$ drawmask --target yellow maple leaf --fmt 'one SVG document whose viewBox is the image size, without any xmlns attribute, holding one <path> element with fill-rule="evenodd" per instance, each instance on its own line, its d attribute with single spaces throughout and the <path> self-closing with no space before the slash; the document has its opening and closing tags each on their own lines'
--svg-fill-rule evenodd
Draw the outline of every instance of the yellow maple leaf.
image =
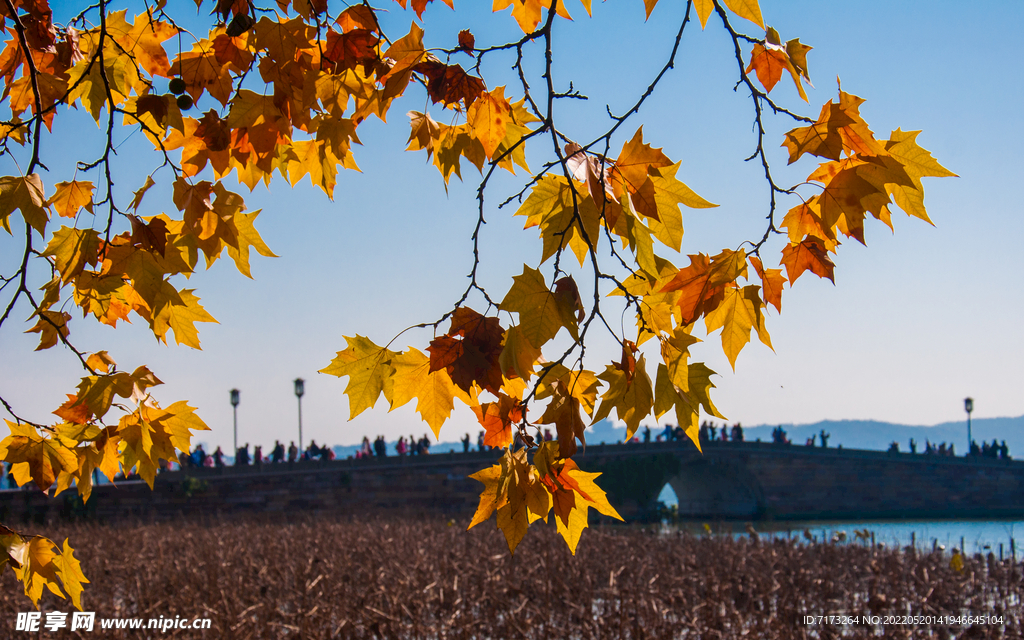
<svg viewBox="0 0 1024 640">
<path fill-rule="evenodd" d="M 24 541 L 22 548 L 16 550 L 11 554 L 20 556 L 20 567 L 14 568 L 15 574 L 24 586 L 25 593 L 37 607 L 43 592 L 44 588 L 63 599 L 65 596 L 58 583 L 57 566 L 54 561 L 58 556 L 54 552 L 55 546 L 53 542 L 43 536 L 34 536 Z"/>
<path fill-rule="evenodd" d="M 41 310 L 32 315 L 39 317 L 36 324 L 24 333 L 40 333 L 40 341 L 35 351 L 47 349 L 56 345 L 59 340 L 68 336 L 69 332 L 67 325 L 72 316 L 66 312 Z"/>
<path fill-rule="evenodd" d="M 641 420 L 652 412 L 654 399 L 654 392 L 650 378 L 646 371 L 644 355 L 640 355 L 636 362 L 636 369 L 632 376 L 615 365 L 608 365 L 603 373 L 597 377 L 608 383 L 609 387 L 601 397 L 601 403 L 598 407 L 593 419 L 595 423 L 609 416 L 611 409 L 616 409 L 619 419 L 625 422 L 627 427 L 626 441 L 630 440 L 638 428 Z"/>
<path fill-rule="evenodd" d="M 555 294 L 551 292 L 546 284 L 543 275 L 538 271 L 524 264 L 523 274 L 513 278 L 514 283 L 500 304 L 499 309 L 519 314 L 519 330 L 530 342 L 535 347 L 539 349 L 556 335 L 563 325 L 563 320 Z"/>
<path fill-rule="evenodd" d="M 534 367 L 541 355 L 541 350 L 533 346 L 530 340 L 524 336 L 522 331 L 518 325 L 514 325 L 505 330 L 501 356 L 498 360 L 505 378 L 510 378 L 513 374 L 526 382 L 534 374 Z"/>
<path fill-rule="evenodd" d="M 52 561 L 56 567 L 56 572 L 76 608 L 81 612 L 81 594 L 83 590 L 82 584 L 90 582 L 81 570 L 80 562 L 73 555 L 74 549 L 70 547 L 68 539 L 65 539 L 61 554 L 54 557 Z"/>
<path fill-rule="evenodd" d="M 484 490 L 480 495 L 480 501 L 467 530 L 489 519 L 496 509 L 498 501 L 498 490 L 502 469 L 500 463 L 467 476 L 484 484 Z"/>
<path fill-rule="evenodd" d="M 758 285 L 749 285 L 742 288 L 727 288 L 721 303 L 704 318 L 708 334 L 720 328 L 722 329 L 721 338 L 723 349 L 735 371 L 735 359 L 745 345 L 749 342 L 751 328 L 757 329 L 759 336 L 764 343 L 771 348 L 771 343 L 764 325 L 763 303 L 760 299 L 758 292 L 760 288 Z"/>
<path fill-rule="evenodd" d="M 155 335 L 166 343 L 166 333 L 168 329 L 173 330 L 176 343 L 186 345 L 196 349 L 201 349 L 198 337 L 198 331 L 195 327 L 195 322 L 218 322 L 199 303 L 200 298 L 194 295 L 192 290 L 185 289 L 178 292 L 180 303 L 170 303 L 163 305 L 158 313 L 153 316 L 152 327 Z"/>
<path fill-rule="evenodd" d="M 153 19 L 149 13 L 137 14 L 134 25 L 126 20 L 126 9 L 108 13 L 106 17 L 107 34 L 111 37 L 150 75 L 169 77 L 170 65 L 162 43 L 178 33 L 178 29 L 168 23 Z"/>
<path fill-rule="evenodd" d="M 455 385 L 445 369 L 440 369 L 431 373 L 429 357 L 413 347 L 407 351 L 395 355 L 390 359 L 389 366 L 394 370 L 393 374 L 385 378 L 384 393 L 391 405 L 389 411 L 404 405 L 413 399 L 417 399 L 416 410 L 438 438 L 441 427 L 450 415 L 454 407 L 453 399 L 457 397 L 468 405 L 472 405 L 473 401 L 467 393 Z"/>
<path fill-rule="evenodd" d="M 319 372 L 341 377 L 350 376 L 345 392 L 349 399 L 350 420 L 372 406 L 384 390 L 386 380 L 392 377 L 396 371 L 389 362 L 399 354 L 378 346 L 365 337 L 358 335 L 354 337 L 344 336 L 348 346 L 343 351 L 339 351 L 331 363 Z"/>
<path fill-rule="evenodd" d="M 93 194 L 95 187 L 91 181 L 66 181 L 55 184 L 55 192 L 46 205 L 52 205 L 60 216 L 68 218 L 74 218 L 83 206 L 89 213 L 93 213 Z"/>
<path fill-rule="evenodd" d="M 254 226 L 255 219 L 262 211 L 257 210 L 250 213 L 244 213 L 240 212 L 232 216 L 231 220 L 235 228 L 234 235 L 236 242 L 236 246 L 228 244 L 227 248 L 229 256 L 233 259 L 240 273 L 248 277 L 252 278 L 249 263 L 249 257 L 250 247 L 255 248 L 257 252 L 265 257 L 277 257 L 265 243 Z"/>
<path fill-rule="evenodd" d="M 71 450 L 76 443 L 61 436 L 45 437 L 39 434 L 35 428 L 29 425 L 6 421 L 11 434 L 0 442 L 0 459 L 12 463 L 14 473 L 20 484 L 29 478 L 42 490 L 46 491 L 56 480 L 57 475 L 61 472 L 74 472 L 78 466 L 76 457 Z"/>
<path fill-rule="evenodd" d="M 38 174 L 34 173 L 23 177 L 0 177 L 0 223 L 7 232 L 12 233 L 8 218 L 13 211 L 17 209 L 21 211 L 26 222 L 43 237 L 48 216 L 45 210 L 46 202 L 42 182 Z"/>
</svg>

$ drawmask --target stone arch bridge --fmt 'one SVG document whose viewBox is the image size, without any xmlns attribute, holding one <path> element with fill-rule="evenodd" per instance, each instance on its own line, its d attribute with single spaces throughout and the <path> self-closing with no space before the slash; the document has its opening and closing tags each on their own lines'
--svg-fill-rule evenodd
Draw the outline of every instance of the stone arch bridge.
<svg viewBox="0 0 1024 640">
<path fill-rule="evenodd" d="M 753 443 L 708 443 L 702 455 L 691 443 L 657 443 L 589 446 L 576 460 L 584 470 L 604 473 L 598 482 L 608 493 L 612 503 L 628 521 L 647 521 L 658 517 L 657 497 L 667 483 L 678 497 L 680 517 L 702 520 L 752 520 L 1008 518 L 1024 516 L 1024 462 L 943 457 L 915 454 Z M 153 492 L 140 480 L 96 487 L 86 505 L 70 490 L 53 499 L 38 491 L 18 490 L 0 491 L 0 521 L 7 522 L 86 518 L 103 521 L 126 517 L 161 519 L 190 514 L 292 513 L 298 511 L 349 513 L 390 512 L 406 515 L 428 513 L 467 515 L 475 510 L 482 485 L 466 476 L 495 462 L 497 452 L 469 452 L 414 457 L 299 463 L 182 471 L 159 474 Z"/>
</svg>

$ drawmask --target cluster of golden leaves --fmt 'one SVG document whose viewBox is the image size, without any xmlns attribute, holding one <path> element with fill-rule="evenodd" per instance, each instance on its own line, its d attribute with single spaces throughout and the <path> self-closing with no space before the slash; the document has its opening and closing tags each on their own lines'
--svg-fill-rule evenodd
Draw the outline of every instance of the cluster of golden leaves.
<svg viewBox="0 0 1024 640">
<path fill-rule="evenodd" d="M 230 176 L 250 188 L 271 182 L 275 172 L 294 186 L 305 177 L 333 198 L 339 168 L 358 170 L 352 151 L 359 127 L 370 115 L 384 121 L 394 101 L 419 85 L 432 103 L 452 117 L 441 124 L 426 111 L 410 111 L 409 151 L 425 151 L 447 183 L 453 174 L 461 178 L 463 157 L 480 172 L 493 167 L 527 170 L 525 141 L 550 125 L 532 101 L 508 99 L 505 86 L 488 89 L 477 68 L 451 63 L 453 54 L 484 55 L 468 30 L 443 57 L 424 46 L 424 29 L 413 21 L 406 35 L 393 39 L 383 32 L 378 8 L 356 3 L 332 14 L 326 0 L 277 0 L 277 12 L 258 11 L 249 0 L 217 0 L 212 12 L 221 20 L 202 38 L 177 27 L 162 1 L 135 17 L 94 5 L 66 25 L 55 23 L 47 0 L 13 0 L 0 7 L 0 24 L 11 36 L 0 53 L 0 77 L 11 118 L 0 124 L 0 152 L 31 144 L 33 157 L 28 174 L 0 177 L 0 224 L 10 233 L 15 210 L 47 248 L 25 254 L 46 262 L 50 274 L 38 303 L 28 292 L 39 350 L 70 343 L 71 306 L 109 326 L 141 316 L 158 339 L 200 348 L 196 323 L 215 322 L 193 291 L 174 284 L 196 272 L 201 251 L 207 269 L 227 251 L 240 272 L 250 277 L 249 252 L 274 255 L 253 226 L 258 215 L 222 183 Z M 821 190 L 790 211 L 782 224 L 790 237 L 777 268 L 765 268 L 758 250 L 725 249 L 715 255 L 692 254 L 681 268 L 661 254 L 680 255 L 683 233 L 681 209 L 714 207 L 677 178 L 680 165 L 646 142 L 640 127 L 613 159 L 568 141 L 557 164 L 535 176 L 517 214 L 540 233 L 541 264 L 525 267 L 498 306 L 514 323 L 460 306 L 450 314 L 450 328 L 424 348 L 397 352 L 356 335 L 323 372 L 346 377 L 351 418 L 385 398 L 393 409 L 417 399 L 416 409 L 437 435 L 459 399 L 473 410 L 485 432 L 485 444 L 506 449 L 500 463 L 473 475 L 486 486 L 471 527 L 493 515 L 513 551 L 530 524 L 555 512 L 556 525 L 574 552 L 590 508 L 618 518 L 603 492 L 573 460 L 587 424 L 617 414 L 631 438 L 644 418 L 672 412 L 696 444 L 699 411 L 721 417 L 709 396 L 713 371 L 690 358 L 695 324 L 703 317 L 707 333 L 721 330 L 722 347 L 732 365 L 752 334 L 771 347 L 765 319 L 768 304 L 781 311 L 781 291 L 806 271 L 830 279 L 840 235 L 863 241 L 867 214 L 891 226 L 891 204 L 925 220 L 921 177 L 951 175 L 915 143 L 916 132 L 894 131 L 888 140 L 877 140 L 859 114 L 860 98 L 841 92 L 814 123 L 785 135 L 791 163 L 808 153 L 826 159 L 807 179 Z M 88 373 L 49 426 L 10 421 L 11 434 L 0 443 L 0 459 L 13 463 L 16 480 L 59 492 L 73 486 L 88 500 L 94 468 L 109 477 L 134 470 L 152 485 L 158 465 L 189 449 L 191 434 L 207 428 L 184 401 L 162 409 L 148 391 L 161 382 L 146 366 L 121 372 L 104 350 L 88 356 L 75 350 Z M 48 184 L 37 171 L 39 126 L 50 129 L 61 105 L 86 112 L 110 135 L 116 118 L 149 140 L 163 164 L 119 207 L 109 177 L 99 186 L 76 175 Z M 637 310 L 636 339 L 621 338 L 621 358 L 597 372 L 544 359 L 542 352 L 562 330 L 579 347 L 597 307 L 584 305 L 575 279 L 556 265 L 550 283 L 538 269 L 568 249 L 580 264 L 595 264 L 601 237 L 631 258 L 631 274 L 609 291 Z M 693 1 L 702 28 L 713 13 L 738 15 L 765 30 L 765 38 L 752 46 L 748 68 L 769 93 L 787 70 L 804 101 L 808 47 L 765 26 L 757 0 Z M 77 604 L 83 578 L 68 546 L 0 530 L 7 558 L 35 603 L 45 586 L 59 595 L 58 578 Z M 552 0 L 494 0 L 493 12 L 510 10 L 527 43 L 541 37 Z M 139 214 L 150 208 L 144 197 L 161 179 L 172 195 L 173 213 Z M 661 356 L 652 381 L 640 344 L 657 339 Z M 557 441 L 538 443 L 526 428 L 554 424 Z M 394 0 L 421 18 L 431 0 Z M 110 164 L 110 143 L 102 158 L 81 171 Z M 557 16 L 571 17 L 563 2 L 556 1 Z M 658 0 L 643 0 L 648 17 Z M 105 418 L 113 406 L 124 415 Z"/>
<path fill-rule="evenodd" d="M 655 250 L 658 243 L 678 255 L 684 231 L 680 207 L 714 207 L 676 177 L 680 165 L 644 141 L 641 127 L 614 158 L 604 158 L 570 142 L 565 148 L 564 175 L 548 174 L 538 179 L 515 214 L 526 217 L 525 228 L 538 228 L 542 244 L 541 264 L 569 249 L 581 266 L 593 258 L 602 234 L 618 240 L 635 261 L 632 275 L 607 295 L 625 295 L 637 309 L 637 341 L 622 340 L 622 357 L 599 373 L 545 361 L 541 350 L 563 329 L 577 342 L 585 310 L 571 275 L 549 284 L 539 270 L 526 265 L 497 309 L 516 314 L 518 322 L 502 328 L 498 317 L 486 317 L 468 308 L 456 309 L 448 333 L 430 342 L 429 357 L 414 348 L 397 354 L 357 335 L 323 372 L 350 378 L 346 390 L 354 418 L 384 394 L 392 409 L 418 398 L 417 409 L 436 434 L 451 414 L 456 396 L 471 407 L 485 432 L 484 445 L 506 448 L 501 463 L 472 476 L 486 485 L 472 526 L 497 513 L 496 521 L 513 551 L 530 523 L 545 518 L 554 504 L 559 530 L 574 552 L 580 528 L 572 526 L 568 504 L 590 504 L 603 514 L 617 516 L 592 487 L 574 494 L 561 482 L 546 482 L 555 467 L 582 475 L 571 460 L 588 424 L 607 418 L 614 409 L 631 439 L 643 419 L 671 412 L 697 447 L 700 411 L 723 418 L 710 399 L 712 369 L 690 359 L 694 325 L 703 318 L 707 334 L 720 330 L 721 347 L 732 365 L 753 334 L 771 348 L 765 317 L 769 304 L 781 313 L 783 289 L 806 271 L 832 280 L 838 234 L 864 242 L 863 221 L 869 213 L 891 227 L 891 204 L 925 220 L 921 177 L 953 175 L 915 143 L 916 133 L 894 132 L 887 141 L 877 141 L 859 114 L 860 99 L 840 91 L 839 103 L 826 104 L 817 122 L 786 134 L 791 163 L 806 153 L 827 159 L 807 179 L 822 191 L 791 210 L 782 223 L 791 240 L 781 253 L 781 268 L 766 268 L 759 254 L 726 248 L 716 255 L 690 254 L 688 266 L 678 267 Z M 413 112 L 409 150 L 425 149 L 447 181 L 462 154 L 480 169 L 488 153 L 481 136 L 473 147 L 473 107 L 462 127 L 443 127 L 423 113 Z M 767 26 L 765 40 L 753 46 L 749 68 L 769 93 L 787 69 L 802 99 L 807 100 L 801 80 L 809 82 L 806 54 L 811 48 L 794 39 L 783 45 L 775 29 Z M 537 28 L 544 3 L 495 2 L 496 10 L 513 4 L 513 14 L 526 34 Z M 638 344 L 657 338 L 662 356 L 652 380 Z M 765 28 L 756 2 L 727 2 L 732 11 Z M 531 425 L 556 425 L 557 442 L 539 444 L 525 429 Z M 524 126 L 533 121 L 520 102 L 513 110 L 515 125 Z M 715 5 L 697 1 L 698 16 L 704 26 Z M 541 415 L 531 418 L 527 401 L 547 401 Z M 497 145 L 498 161 L 511 164 Z M 482 393 L 491 393 L 494 401 L 481 401 Z M 515 448 L 516 434 L 525 448 Z"/>
</svg>

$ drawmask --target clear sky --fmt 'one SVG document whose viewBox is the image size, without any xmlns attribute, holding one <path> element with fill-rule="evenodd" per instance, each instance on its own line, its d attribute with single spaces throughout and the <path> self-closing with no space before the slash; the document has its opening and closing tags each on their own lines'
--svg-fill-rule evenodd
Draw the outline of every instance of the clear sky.
<svg viewBox="0 0 1024 640">
<path fill-rule="evenodd" d="M 894 235 L 880 223 L 867 225 L 867 249 L 850 239 L 838 251 L 835 286 L 808 273 L 783 295 L 783 313 L 768 312 L 774 352 L 754 341 L 740 354 L 734 374 L 715 341 L 694 356 L 718 372 L 712 399 L 728 418 L 748 425 L 833 419 L 873 419 L 912 424 L 931 424 L 962 418 L 964 396 L 975 397 L 975 418 L 1024 415 L 1024 344 L 1019 327 L 1024 310 L 1024 293 L 1012 275 L 1020 263 L 1024 218 L 1017 190 L 1024 178 L 1022 106 L 1024 99 L 1015 57 L 1024 3 L 882 2 L 831 3 L 763 0 L 764 19 L 783 35 L 811 45 L 809 105 L 802 104 L 787 78 L 771 93 L 780 103 L 815 118 L 837 85 L 868 100 L 860 110 L 880 139 L 896 128 L 923 131 L 917 141 L 960 178 L 925 179 L 926 203 L 935 227 L 897 212 Z M 382 345 L 407 326 L 438 318 L 460 297 L 472 261 L 470 237 L 476 218 L 474 168 L 446 188 L 423 153 L 404 153 L 408 110 L 425 108 L 425 96 L 415 89 L 391 110 L 388 124 L 369 122 L 358 130 L 365 146 L 354 148 L 362 173 L 341 172 L 334 202 L 305 182 L 293 190 L 280 180 L 245 197 L 250 209 L 263 208 L 256 225 L 278 258 L 252 257 L 253 281 L 243 277 L 228 260 L 188 282 L 219 324 L 199 325 L 203 351 L 159 344 L 140 319 L 115 331 L 75 314 L 70 330 L 80 349 L 109 351 L 124 369 L 147 363 L 166 384 L 155 392 L 162 403 L 188 398 L 213 430 L 198 440 L 228 448 L 232 442 L 229 389 L 240 388 L 239 441 L 266 444 L 298 437 L 293 378 L 305 378 L 304 438 L 332 444 L 429 431 L 410 405 L 388 414 L 386 401 L 349 423 L 344 379 L 318 374 L 351 335 L 362 334 Z M 646 139 L 682 164 L 678 177 L 720 208 L 684 211 L 683 253 L 713 253 L 760 236 L 768 198 L 758 165 L 742 162 L 754 149 L 751 102 L 743 90 L 732 91 L 738 75 L 729 40 L 713 16 L 706 31 L 689 24 L 675 69 L 613 147 L 614 154 L 642 122 Z M 570 81 L 591 100 L 559 105 L 564 133 L 586 142 L 608 126 L 605 104 L 621 113 L 648 84 L 670 49 L 683 2 L 662 0 L 646 25 L 640 0 L 595 3 L 591 20 L 574 0 L 569 6 L 577 20 L 556 22 L 555 81 L 564 90 Z M 60 347 L 33 354 L 38 337 L 13 324 L 0 333 L 0 391 L 24 416 L 43 422 L 83 375 L 72 354 Z M 536 232 L 494 205 L 522 184 L 503 175 L 491 189 L 483 241 L 482 280 L 499 299 L 526 262 L 535 265 L 541 251 Z M 472 27 L 478 47 L 519 38 L 511 17 L 490 15 L 483 3 L 456 0 L 456 14 L 437 1 L 426 12 L 428 46 L 452 46 L 458 29 Z M 68 165 L 95 142 L 91 120 L 59 122 L 43 152 Z M 118 185 L 128 191 L 138 187 L 153 163 L 135 154 L 130 139 L 121 152 Z M 471 412 L 458 404 L 442 441 L 478 431 Z M 484 72 L 490 86 L 509 84 L 508 94 L 519 97 L 507 72 L 512 59 L 495 57 Z M 782 148 L 771 151 L 780 182 L 795 183 L 811 172 L 809 160 L 788 171 Z M 587 367 L 600 371 L 618 350 L 599 332 Z M 414 16 L 395 7 L 387 17 L 392 35 L 404 33 Z M 774 149 L 794 122 L 771 117 L 769 141 Z M 9 272 L 15 244 L 4 233 L 0 239 L 0 272 Z M 165 192 L 147 195 L 148 216 L 172 208 Z M 406 333 L 395 345 L 425 347 L 432 336 L 423 331 Z M 528 159 L 536 167 L 550 156 L 540 147 Z M 777 262 L 783 239 L 761 254 Z M 8 158 L 0 158 L 3 175 L 18 173 Z M 736 18 L 735 25 L 756 37 L 758 29 Z"/>
</svg>

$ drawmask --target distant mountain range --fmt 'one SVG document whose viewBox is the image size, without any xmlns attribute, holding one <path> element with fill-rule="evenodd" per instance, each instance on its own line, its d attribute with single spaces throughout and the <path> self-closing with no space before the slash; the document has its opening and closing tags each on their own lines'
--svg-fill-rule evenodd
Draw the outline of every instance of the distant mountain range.
<svg viewBox="0 0 1024 640">
<path fill-rule="evenodd" d="M 848 420 L 836 421 L 829 420 L 803 425 L 792 424 L 744 426 L 745 440 L 771 441 L 771 431 L 780 425 L 794 444 L 803 444 L 810 437 L 823 430 L 831 435 L 828 441 L 830 448 L 842 444 L 844 448 L 875 450 L 886 450 L 891 442 L 896 441 L 901 451 L 909 451 L 909 439 L 914 438 L 919 452 L 924 450 L 926 440 L 936 444 L 943 442 L 954 444 L 956 453 L 961 456 L 966 452 L 967 438 L 966 420 L 930 426 L 915 426 L 875 421 Z M 982 441 L 1005 440 L 1012 457 L 1024 458 L 1024 416 L 1009 418 L 982 418 L 972 420 L 972 438 L 981 445 Z M 605 419 L 586 430 L 587 444 L 614 443 L 621 442 L 625 436 L 625 428 Z M 432 454 L 463 450 L 460 442 L 432 443 L 430 450 Z M 352 456 L 360 445 L 334 446 L 335 454 L 341 459 Z M 652 425 L 652 441 L 664 428 Z M 388 455 L 395 455 L 394 442 L 388 442 Z M 642 426 L 637 435 L 642 438 Z M 475 450 L 475 437 L 472 445 Z"/>
</svg>

